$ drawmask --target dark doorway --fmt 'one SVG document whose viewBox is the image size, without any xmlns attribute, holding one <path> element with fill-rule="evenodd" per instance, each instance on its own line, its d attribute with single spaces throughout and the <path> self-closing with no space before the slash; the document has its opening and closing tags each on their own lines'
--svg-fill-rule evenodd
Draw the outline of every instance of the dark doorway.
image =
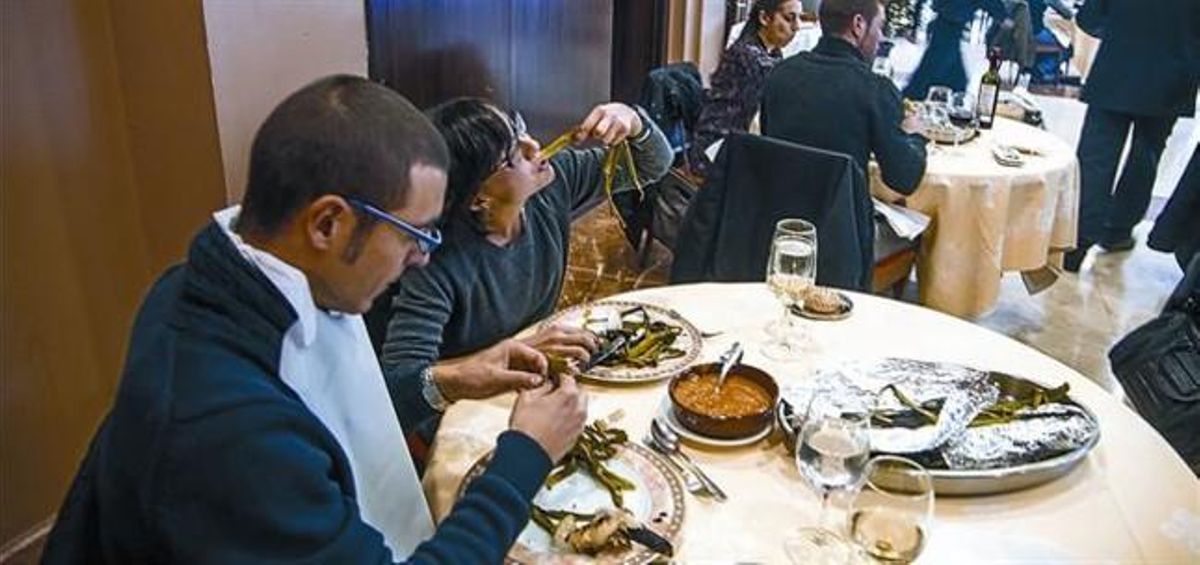
<svg viewBox="0 0 1200 565">
<path fill-rule="evenodd" d="M 666 30 L 666 0 L 366 0 L 370 76 L 402 93 L 422 109 L 455 96 L 483 96 L 522 112 L 535 136 L 543 140 L 555 136 L 578 120 L 591 105 L 612 99 L 635 102 L 645 74 L 663 61 Z"/>
</svg>

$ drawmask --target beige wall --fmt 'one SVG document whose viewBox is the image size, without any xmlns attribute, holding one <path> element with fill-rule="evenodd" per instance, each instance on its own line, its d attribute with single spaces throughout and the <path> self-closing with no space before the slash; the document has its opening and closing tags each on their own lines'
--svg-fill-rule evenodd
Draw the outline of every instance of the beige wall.
<svg viewBox="0 0 1200 565">
<path fill-rule="evenodd" d="M 710 74 L 717 68 L 724 45 L 724 0 L 671 0 L 669 7 L 668 36 L 668 62 L 690 61 L 698 65 L 704 84 L 708 86 Z"/>
<path fill-rule="evenodd" d="M 3 0 L 0 17 L 0 266 L 0 528 L 0 556 L 19 537 L 44 522 L 58 506 L 89 439 L 110 402 L 124 356 L 128 329 L 138 302 L 157 272 L 182 255 L 189 237 L 224 196 L 199 1 L 141 2 L 134 0 Z"/>
<path fill-rule="evenodd" d="M 317 78 L 334 73 L 367 74 L 366 30 L 363 0 L 203 0 L 213 84 L 228 198 L 231 202 L 240 200 L 246 179 L 250 146 L 257 128 L 271 110 L 284 96 Z"/>
</svg>

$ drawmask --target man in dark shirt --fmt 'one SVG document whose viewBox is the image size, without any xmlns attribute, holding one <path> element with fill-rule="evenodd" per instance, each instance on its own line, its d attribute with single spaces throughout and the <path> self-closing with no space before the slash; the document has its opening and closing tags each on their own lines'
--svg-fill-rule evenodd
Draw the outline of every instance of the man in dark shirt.
<svg viewBox="0 0 1200 565">
<path fill-rule="evenodd" d="M 1089 247 L 1097 242 L 1111 252 L 1133 248 L 1132 228 L 1145 216 L 1155 181 L 1159 159 L 1178 116 L 1193 116 L 1200 77 L 1200 3 L 1195 0 L 1090 0 L 1081 8 L 1077 19 L 1081 28 L 1102 41 L 1081 96 L 1088 106 L 1077 151 L 1080 166 L 1081 198 L 1077 248 L 1065 257 L 1064 266 L 1068 271 L 1078 271 Z M 1132 139 L 1121 175 L 1114 188 L 1113 182 L 1131 129 Z"/>
<path fill-rule="evenodd" d="M 809 146 L 850 155 L 865 172 L 872 153 L 878 162 L 885 182 L 891 189 L 910 195 L 918 186 L 925 170 L 925 140 L 915 133 L 919 126 L 915 119 L 905 120 L 899 92 L 889 80 L 871 72 L 871 61 L 881 37 L 883 10 L 878 0 L 826 0 L 819 9 L 823 36 L 813 51 L 799 54 L 781 63 L 768 79 L 763 98 L 762 130 L 765 135 Z"/>
</svg>

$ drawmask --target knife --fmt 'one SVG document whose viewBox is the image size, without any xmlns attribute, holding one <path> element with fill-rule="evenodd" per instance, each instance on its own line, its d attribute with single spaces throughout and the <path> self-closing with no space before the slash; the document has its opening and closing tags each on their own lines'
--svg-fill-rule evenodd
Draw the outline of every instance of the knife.
<svg viewBox="0 0 1200 565">
<path fill-rule="evenodd" d="M 579 372 L 582 374 L 594 368 L 614 355 L 624 347 L 628 341 L 626 337 L 622 335 L 610 341 L 608 346 L 604 348 L 591 357 L 588 362 L 581 367 Z"/>
<path fill-rule="evenodd" d="M 673 546 L 670 541 L 644 526 L 635 528 L 627 528 L 625 531 L 626 536 L 631 540 L 640 544 L 658 553 L 669 557 L 673 557 Z"/>
</svg>

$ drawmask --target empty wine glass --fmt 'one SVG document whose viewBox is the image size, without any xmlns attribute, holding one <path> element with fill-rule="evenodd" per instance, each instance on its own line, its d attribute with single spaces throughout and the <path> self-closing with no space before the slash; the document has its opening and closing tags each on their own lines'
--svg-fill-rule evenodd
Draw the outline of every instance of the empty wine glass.
<svg viewBox="0 0 1200 565">
<path fill-rule="evenodd" d="M 767 267 L 766 277 L 768 286 L 783 305 L 782 319 L 768 328 L 768 333 L 773 333 L 775 338 L 764 346 L 764 354 L 773 359 L 783 361 L 798 359 L 800 349 L 796 343 L 794 322 L 789 310 L 793 307 L 802 308 L 805 298 L 815 281 L 817 254 L 817 237 L 815 227 L 808 221 L 801 219 L 784 219 L 777 222 Z"/>
<path fill-rule="evenodd" d="M 797 441 L 796 460 L 799 471 L 809 485 L 821 495 L 820 513 L 816 527 L 806 527 L 785 542 L 785 550 L 794 563 L 845 563 L 853 554 L 853 547 L 838 533 L 825 527 L 830 498 L 835 491 L 853 489 L 861 479 L 869 457 L 869 408 L 838 402 L 826 395 L 815 394 L 810 401 Z"/>
<path fill-rule="evenodd" d="M 851 539 L 864 551 L 876 560 L 892 563 L 908 563 L 914 561 L 924 549 L 929 535 L 934 505 L 934 494 L 931 476 L 920 464 L 902 457 L 883 455 L 871 459 L 864 474 L 864 484 L 852 502 L 848 522 Z"/>
</svg>

